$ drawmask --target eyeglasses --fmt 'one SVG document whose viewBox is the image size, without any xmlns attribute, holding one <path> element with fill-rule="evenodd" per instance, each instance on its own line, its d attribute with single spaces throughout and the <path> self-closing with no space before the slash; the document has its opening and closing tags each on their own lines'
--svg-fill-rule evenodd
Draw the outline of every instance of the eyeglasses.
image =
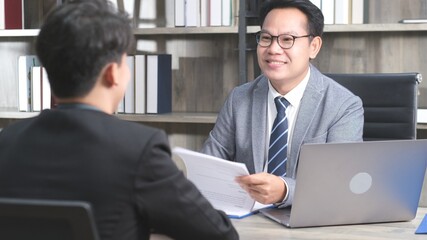
<svg viewBox="0 0 427 240">
<path fill-rule="evenodd" d="M 281 34 L 277 36 L 274 36 L 268 33 L 260 31 L 256 33 L 256 40 L 258 45 L 262 47 L 269 47 L 272 43 L 274 38 L 276 38 L 279 46 L 284 49 L 291 49 L 295 42 L 295 39 L 299 38 L 308 37 L 312 37 L 312 34 L 300 36 L 296 36 L 288 34 Z"/>
</svg>

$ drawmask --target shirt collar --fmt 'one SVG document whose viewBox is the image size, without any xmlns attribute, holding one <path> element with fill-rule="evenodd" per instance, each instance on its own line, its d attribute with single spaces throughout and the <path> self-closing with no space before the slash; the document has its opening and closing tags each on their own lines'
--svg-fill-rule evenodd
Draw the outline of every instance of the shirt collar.
<svg viewBox="0 0 427 240">
<path fill-rule="evenodd" d="M 302 98 L 310 77 L 311 72 L 310 68 L 309 68 L 307 73 L 303 80 L 293 89 L 290 91 L 285 95 L 284 96 L 277 92 L 271 84 L 270 81 L 268 81 L 270 96 L 272 96 L 273 102 L 275 97 L 280 96 L 281 96 L 285 97 L 288 102 L 293 106 L 298 106 Z"/>
<path fill-rule="evenodd" d="M 83 109 L 88 110 L 101 111 L 100 109 L 94 106 L 88 104 L 82 103 L 61 103 L 63 104 L 58 104 L 56 108 L 59 109 Z"/>
</svg>

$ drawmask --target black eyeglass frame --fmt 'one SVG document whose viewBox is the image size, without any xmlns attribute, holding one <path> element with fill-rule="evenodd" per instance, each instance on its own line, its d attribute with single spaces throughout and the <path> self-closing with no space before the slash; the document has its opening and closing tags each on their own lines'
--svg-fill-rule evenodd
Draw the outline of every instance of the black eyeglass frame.
<svg viewBox="0 0 427 240">
<path fill-rule="evenodd" d="M 281 34 L 276 36 L 272 35 L 269 33 L 261 31 L 257 31 L 255 37 L 256 35 L 256 41 L 259 46 L 264 47 L 269 47 L 273 43 L 273 39 L 276 38 L 276 40 L 279 46 L 283 49 L 289 49 L 293 47 L 295 43 L 295 40 L 299 38 L 309 37 L 313 37 L 313 35 L 311 34 L 299 36 L 297 36 L 289 34 Z M 279 37 L 284 35 L 287 36 L 292 37 L 293 40 L 291 46 L 286 48 L 281 45 L 279 41 Z M 260 37 L 262 33 L 265 34 L 267 34 L 271 36 L 271 40 L 269 44 L 265 46 L 260 44 Z"/>
</svg>

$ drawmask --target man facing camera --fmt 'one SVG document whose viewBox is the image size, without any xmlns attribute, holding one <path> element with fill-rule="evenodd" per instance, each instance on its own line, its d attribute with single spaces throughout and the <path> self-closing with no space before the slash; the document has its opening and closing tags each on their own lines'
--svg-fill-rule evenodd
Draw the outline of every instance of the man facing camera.
<svg viewBox="0 0 427 240">
<path fill-rule="evenodd" d="M 324 20 L 322 12 L 308 0 L 276 0 L 265 2 L 260 11 L 260 22 L 261 30 L 256 34 L 258 63 L 263 74 L 253 80 L 232 90 L 219 114 L 215 125 L 203 147 L 202 152 L 225 159 L 245 163 L 251 175 L 237 178 L 238 183 L 257 201 L 266 204 L 276 204 L 282 207 L 292 205 L 300 148 L 304 143 L 316 143 L 362 141 L 363 125 L 363 109 L 361 99 L 323 74 L 309 62 L 317 56 L 321 48 Z"/>
<path fill-rule="evenodd" d="M 101 239 L 148 239 L 151 232 L 161 233 L 175 239 L 238 239 L 238 234 L 225 214 L 215 209 L 185 177 L 172 160 L 167 138 L 163 131 L 141 125 L 120 120 L 112 115 L 121 101 L 130 78 L 130 71 L 126 61 L 127 51 L 132 48 L 134 39 L 128 16 L 114 9 L 106 0 L 75 0 L 62 4 L 49 14 L 36 40 L 36 52 L 48 75 L 52 92 L 58 104 L 56 109 L 42 111 L 37 117 L 23 120 L 11 125 L 0 132 L 0 197 L 35 199 L 78 200 L 89 202 L 93 206 L 96 223 Z"/>
</svg>

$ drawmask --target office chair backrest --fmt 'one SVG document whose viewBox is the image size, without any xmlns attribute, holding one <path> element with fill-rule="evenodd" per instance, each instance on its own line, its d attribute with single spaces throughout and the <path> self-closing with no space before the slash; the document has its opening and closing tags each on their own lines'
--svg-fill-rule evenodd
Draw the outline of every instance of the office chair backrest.
<svg viewBox="0 0 427 240">
<path fill-rule="evenodd" d="M 6 198 L 0 198 L 0 239 L 15 240 L 72 240 L 99 240 L 98 234 L 92 213 L 91 207 L 88 203 L 79 201 L 45 200 L 34 200 Z"/>
<path fill-rule="evenodd" d="M 417 73 L 377 73 L 375 74 L 326 74 L 361 98 L 363 102 L 364 114 L 364 122 L 363 137 L 365 141 L 380 140 L 411 139 L 416 139 L 416 127 L 417 99 L 418 85 L 421 80 L 421 74 Z"/>
</svg>

